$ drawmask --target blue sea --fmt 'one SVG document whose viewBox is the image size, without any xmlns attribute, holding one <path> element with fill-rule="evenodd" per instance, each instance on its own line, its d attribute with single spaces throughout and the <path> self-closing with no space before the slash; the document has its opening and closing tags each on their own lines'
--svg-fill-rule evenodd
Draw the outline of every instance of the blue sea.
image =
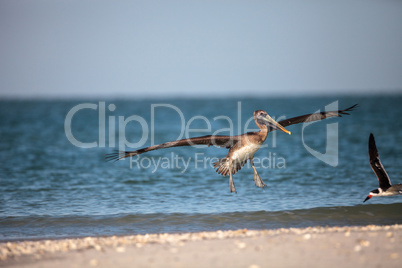
<svg viewBox="0 0 402 268">
<path fill-rule="evenodd" d="M 0 241 L 31 239 L 53 239 L 71 237 L 210 231 L 246 228 L 251 229 L 273 229 L 286 227 L 329 226 L 343 226 L 377 224 L 402 224 L 402 196 L 374 198 L 362 204 L 369 191 L 378 188 L 378 180 L 368 164 L 368 140 L 370 132 L 374 134 L 381 160 L 393 183 L 402 183 L 402 95 L 386 96 L 270 98 L 194 99 L 133 99 L 39 100 L 0 100 Z M 234 135 L 257 129 L 252 117 L 254 110 L 264 109 L 275 119 L 280 120 L 319 111 L 347 108 L 357 103 L 359 107 L 340 118 L 333 118 L 310 124 L 299 124 L 286 127 L 292 134 L 276 131 L 269 134 L 264 146 L 255 155 L 255 166 L 267 186 L 263 189 L 254 186 L 253 170 L 248 163 L 233 177 L 238 194 L 229 192 L 228 178 L 217 174 L 211 164 L 227 154 L 227 149 L 200 146 L 171 148 L 149 152 L 138 157 L 116 162 L 105 162 L 104 155 L 120 149 L 132 150 L 181 138 L 209 135 Z"/>
</svg>

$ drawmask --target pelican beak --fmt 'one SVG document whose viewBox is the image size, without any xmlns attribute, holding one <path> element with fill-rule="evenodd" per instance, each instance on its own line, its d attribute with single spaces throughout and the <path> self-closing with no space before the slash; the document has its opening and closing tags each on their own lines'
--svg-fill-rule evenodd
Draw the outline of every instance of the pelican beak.
<svg viewBox="0 0 402 268">
<path fill-rule="evenodd" d="M 271 125 L 277 128 L 290 135 L 291 135 L 291 132 L 287 130 L 277 122 L 268 115 L 267 115 L 263 117 L 259 117 L 262 119 L 269 125 Z"/>
<path fill-rule="evenodd" d="M 370 199 L 371 197 L 372 199 L 372 195 L 370 193 L 363 202 L 363 203 Z"/>
</svg>

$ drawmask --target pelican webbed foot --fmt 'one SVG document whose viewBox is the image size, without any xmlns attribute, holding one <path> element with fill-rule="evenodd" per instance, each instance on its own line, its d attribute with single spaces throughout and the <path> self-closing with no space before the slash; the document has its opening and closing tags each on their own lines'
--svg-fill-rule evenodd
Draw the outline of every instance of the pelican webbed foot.
<svg viewBox="0 0 402 268">
<path fill-rule="evenodd" d="M 254 182 L 257 187 L 264 188 L 266 186 L 267 186 L 263 181 L 257 172 L 255 172 L 254 175 Z"/>
<path fill-rule="evenodd" d="M 254 166 L 253 159 L 250 160 L 251 164 L 251 165 L 254 171 L 254 182 L 257 187 L 264 188 L 266 185 L 261 178 L 258 173 L 255 167 Z"/>
<path fill-rule="evenodd" d="M 230 170 L 230 175 L 229 182 L 230 192 L 233 193 L 231 192 L 237 193 L 237 192 L 235 188 L 235 186 L 233 180 L 232 173 Z"/>
</svg>

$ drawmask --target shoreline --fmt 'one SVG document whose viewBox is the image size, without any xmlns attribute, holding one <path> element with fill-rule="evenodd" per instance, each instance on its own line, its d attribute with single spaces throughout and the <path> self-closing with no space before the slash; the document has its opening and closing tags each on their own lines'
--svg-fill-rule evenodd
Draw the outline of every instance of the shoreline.
<svg viewBox="0 0 402 268">
<path fill-rule="evenodd" d="M 213 267 L 261 267 L 268 262 L 274 267 L 305 266 L 328 266 L 329 261 L 334 266 L 356 267 L 356 265 L 392 267 L 396 266 L 402 261 L 402 224 L 380 226 L 374 225 L 358 226 L 290 228 L 283 228 L 271 230 L 249 230 L 245 229 L 225 231 L 218 231 L 191 233 L 157 234 L 59 239 L 51 240 L 17 241 L 0 243 L 0 264 L 13 267 L 52 267 L 56 265 L 60 268 L 77 266 L 106 267 L 128 267 L 134 264 L 139 267 L 202 267 L 206 265 Z M 199 258 L 199 263 L 193 260 Z"/>
</svg>

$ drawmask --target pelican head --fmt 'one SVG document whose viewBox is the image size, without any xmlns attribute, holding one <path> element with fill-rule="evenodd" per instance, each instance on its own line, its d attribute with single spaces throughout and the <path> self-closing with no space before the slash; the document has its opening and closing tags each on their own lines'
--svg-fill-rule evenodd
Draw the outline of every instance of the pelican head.
<svg viewBox="0 0 402 268">
<path fill-rule="evenodd" d="M 292 133 L 283 127 L 277 122 L 268 115 L 267 112 L 266 112 L 262 110 L 258 110 L 254 112 L 254 117 L 257 124 L 258 125 L 265 125 L 282 130 L 284 132 L 290 135 Z"/>
</svg>

